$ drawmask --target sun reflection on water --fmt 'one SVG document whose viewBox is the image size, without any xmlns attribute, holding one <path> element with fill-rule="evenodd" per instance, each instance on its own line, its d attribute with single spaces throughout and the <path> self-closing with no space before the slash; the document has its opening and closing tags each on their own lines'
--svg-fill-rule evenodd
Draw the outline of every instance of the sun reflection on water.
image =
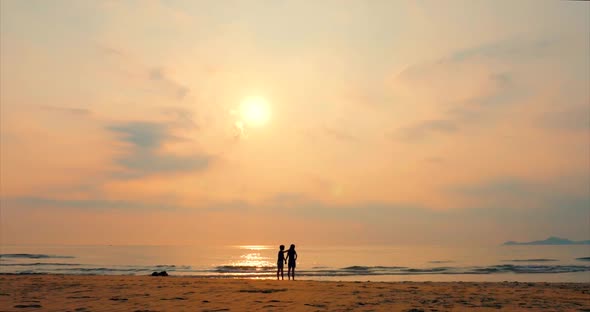
<svg viewBox="0 0 590 312">
<path fill-rule="evenodd" d="M 255 250 L 268 250 L 272 248 L 271 246 L 265 245 L 238 245 L 240 246 L 235 246 L 240 249 Z"/>
<path fill-rule="evenodd" d="M 273 266 L 268 257 L 264 257 L 259 253 L 248 253 L 240 256 L 240 260 L 232 261 L 231 266 L 238 267 L 249 267 L 254 268 L 257 270 L 268 268 Z"/>
<path fill-rule="evenodd" d="M 270 250 L 272 246 L 264 245 L 239 245 L 231 247 L 242 250 L 239 256 L 231 260 L 226 265 L 228 269 L 245 273 L 248 272 L 264 271 L 275 267 L 275 265 L 268 256 L 268 254 L 264 251 Z"/>
</svg>

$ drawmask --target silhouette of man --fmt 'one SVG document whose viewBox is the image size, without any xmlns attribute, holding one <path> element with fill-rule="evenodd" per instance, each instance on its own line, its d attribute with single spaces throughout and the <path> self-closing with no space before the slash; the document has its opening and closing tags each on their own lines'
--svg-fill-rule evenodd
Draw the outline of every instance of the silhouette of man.
<svg viewBox="0 0 590 312">
<path fill-rule="evenodd" d="M 280 245 L 280 249 L 278 253 L 277 268 L 277 280 L 279 280 L 279 272 L 282 280 L 283 279 L 284 281 L 284 272 L 283 267 L 284 269 L 284 265 L 287 262 L 284 255 L 285 251 L 284 252 L 285 247 L 284 245 Z"/>
</svg>

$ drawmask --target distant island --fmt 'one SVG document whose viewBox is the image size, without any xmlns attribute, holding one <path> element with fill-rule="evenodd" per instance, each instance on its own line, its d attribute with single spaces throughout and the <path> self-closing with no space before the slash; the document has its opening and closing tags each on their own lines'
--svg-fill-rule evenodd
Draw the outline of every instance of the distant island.
<svg viewBox="0 0 590 312">
<path fill-rule="evenodd" d="M 543 240 L 527 242 L 522 242 L 508 241 L 503 244 L 504 245 L 590 245 L 590 240 L 578 241 L 573 241 L 568 239 L 556 237 L 550 237 L 544 240 Z"/>
</svg>

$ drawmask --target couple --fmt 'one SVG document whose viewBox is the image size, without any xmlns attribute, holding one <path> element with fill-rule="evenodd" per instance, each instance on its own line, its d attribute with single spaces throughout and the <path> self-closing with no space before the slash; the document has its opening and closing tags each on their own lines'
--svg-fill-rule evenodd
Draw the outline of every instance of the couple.
<svg viewBox="0 0 590 312">
<path fill-rule="evenodd" d="M 284 252 L 285 246 L 280 244 L 280 251 L 278 252 L 277 271 L 277 281 L 279 278 L 279 273 L 282 280 L 284 280 L 284 276 L 283 269 L 284 263 L 288 263 L 288 280 L 292 276 L 293 280 L 295 280 L 295 271 L 297 255 L 294 244 L 291 244 L 289 250 L 285 251 Z M 284 253 L 287 253 L 287 256 L 285 257 Z"/>
</svg>

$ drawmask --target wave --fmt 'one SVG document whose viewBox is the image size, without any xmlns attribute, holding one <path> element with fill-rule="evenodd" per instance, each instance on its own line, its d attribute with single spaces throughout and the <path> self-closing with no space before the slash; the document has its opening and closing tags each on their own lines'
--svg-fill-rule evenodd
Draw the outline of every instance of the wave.
<svg viewBox="0 0 590 312">
<path fill-rule="evenodd" d="M 434 261 L 429 261 L 429 263 L 437 264 L 452 263 L 455 261 L 443 260 L 432 260 Z"/>
<path fill-rule="evenodd" d="M 191 266 L 181 265 L 154 265 L 156 266 L 152 266 L 157 269 L 170 270 L 174 270 L 178 269 L 185 270 L 191 269 Z"/>
<path fill-rule="evenodd" d="M 386 269 L 384 270 L 393 269 L 391 270 L 399 269 L 403 269 L 408 267 L 396 266 L 350 266 L 348 267 L 342 268 L 342 270 L 355 271 L 364 271 L 375 270 L 379 270 Z"/>
<path fill-rule="evenodd" d="M 521 273 L 562 273 L 583 272 L 590 271 L 590 266 L 568 265 L 497 265 L 494 266 L 478 269 L 482 272 L 488 271 L 491 273 L 500 273 L 504 272 Z"/>
<path fill-rule="evenodd" d="M 273 277 L 276 273 L 276 266 L 262 266 L 226 265 L 210 267 L 193 268 L 189 266 L 175 265 L 164 265 L 144 266 L 124 265 L 110 266 L 73 263 L 11 263 L 1 265 L 2 273 L 17 274 L 29 274 L 46 273 L 69 274 L 116 275 L 148 275 L 154 271 L 161 271 L 165 270 L 172 274 L 179 275 L 190 275 L 206 277 Z M 585 272 L 590 272 L 590 265 L 570 265 L 500 264 L 501 265 L 458 267 L 428 267 L 424 268 L 416 267 L 388 266 L 364 266 L 358 265 L 339 268 L 321 267 L 301 268 L 296 271 L 298 275 L 312 278 L 331 277 L 378 276 L 413 275 L 469 275 L 492 274 L 547 274 Z"/>
<path fill-rule="evenodd" d="M 0 264 L 0 267 L 5 266 L 79 266 L 82 264 L 72 263 L 45 263 L 37 262 L 35 263 L 12 263 Z"/>
<path fill-rule="evenodd" d="M 36 254 L 0 254 L 0 258 L 14 258 L 37 259 L 49 259 L 53 258 L 54 259 L 59 259 L 74 258 L 76 257 L 70 256 L 56 255 Z"/>
<path fill-rule="evenodd" d="M 537 259 L 519 259 L 505 260 L 502 261 L 506 262 L 550 262 L 559 261 L 555 259 L 551 259 L 539 258 Z"/>
<path fill-rule="evenodd" d="M 579 257 L 581 258 L 576 258 L 576 260 L 581 261 L 590 261 L 590 257 Z"/>
</svg>

